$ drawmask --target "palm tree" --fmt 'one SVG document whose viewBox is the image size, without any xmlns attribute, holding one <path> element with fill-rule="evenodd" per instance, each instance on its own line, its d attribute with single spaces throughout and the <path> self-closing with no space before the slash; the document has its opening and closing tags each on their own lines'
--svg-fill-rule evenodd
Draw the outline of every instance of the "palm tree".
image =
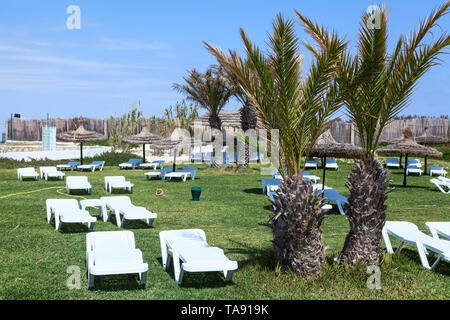
<svg viewBox="0 0 450 320">
<path fill-rule="evenodd" d="M 211 129 L 221 130 L 221 120 L 218 115 L 234 92 L 233 89 L 225 79 L 211 68 L 208 68 L 204 74 L 198 72 L 194 69 L 188 71 L 189 75 L 183 78 L 186 84 L 183 85 L 179 84 L 173 84 L 174 89 L 186 95 L 188 99 L 198 103 L 202 107 L 206 109 L 209 113 L 209 122 Z M 213 161 L 213 167 L 219 167 L 220 163 Z"/>
<path fill-rule="evenodd" d="M 215 68 L 222 74 L 224 78 L 228 81 L 234 92 L 233 96 L 240 102 L 242 106 L 239 111 L 240 112 L 241 128 L 244 133 L 250 129 L 255 130 L 257 126 L 257 117 L 255 108 L 251 106 L 248 98 L 240 86 L 239 79 L 234 73 L 227 71 L 226 66 L 222 64 Z M 250 139 L 247 144 L 245 136 L 238 138 L 239 151 L 244 150 L 244 153 L 239 152 L 239 159 L 238 164 L 239 168 L 249 168 L 249 160 L 250 156 L 249 147 Z M 232 51 L 230 55 L 237 55 L 237 51 Z M 246 60 L 243 64 L 247 65 Z"/>
<path fill-rule="evenodd" d="M 450 43 L 450 37 L 444 33 L 430 43 L 424 43 L 424 39 L 442 16 L 448 13 L 450 0 L 436 10 L 407 37 L 401 36 L 396 45 L 394 52 L 389 56 L 386 51 L 388 14 L 385 7 L 377 11 L 379 24 L 376 29 L 366 22 L 373 18 L 363 13 L 359 32 L 358 53 L 354 56 L 347 52 L 344 56 L 337 78 L 341 90 L 348 115 L 355 125 L 364 151 L 363 159 L 351 170 L 347 185 L 351 194 L 348 200 L 347 212 L 350 225 L 350 231 L 346 238 L 339 260 L 342 264 L 353 266 L 359 263 L 370 265 L 379 263 L 380 257 L 381 232 L 385 222 L 386 200 L 389 187 L 388 173 L 377 159 L 376 150 L 381 133 L 387 124 L 408 106 L 418 81 L 429 69 L 438 63 L 438 57 Z M 310 33 L 321 45 L 328 36 L 307 19 L 298 14 Z"/>
<path fill-rule="evenodd" d="M 280 161 L 276 165 L 285 165 L 287 169 L 287 176 L 281 171 L 285 179 L 274 196 L 276 209 L 268 223 L 262 223 L 272 229 L 274 252 L 276 259 L 296 272 L 311 274 L 321 270 L 325 256 L 320 227 L 324 218 L 322 207 L 323 199 L 316 194 L 311 183 L 304 180 L 301 171 L 301 157 L 309 154 L 310 150 L 329 119 L 339 109 L 340 103 L 337 84 L 333 79 L 335 68 L 346 45 L 334 34 L 320 51 L 307 74 L 302 78 L 302 57 L 299 52 L 299 41 L 295 33 L 295 22 L 291 19 L 285 19 L 280 13 L 273 23 L 273 32 L 269 39 L 270 49 L 266 54 L 252 44 L 242 29 L 240 31 L 246 52 L 246 62 L 232 51 L 227 54 L 205 42 L 207 48 L 227 71 L 235 75 L 239 80 L 239 86 L 257 111 L 262 125 L 268 131 L 279 128 L 279 142 L 269 136 L 269 142 L 276 142 L 279 146 Z"/>
</svg>

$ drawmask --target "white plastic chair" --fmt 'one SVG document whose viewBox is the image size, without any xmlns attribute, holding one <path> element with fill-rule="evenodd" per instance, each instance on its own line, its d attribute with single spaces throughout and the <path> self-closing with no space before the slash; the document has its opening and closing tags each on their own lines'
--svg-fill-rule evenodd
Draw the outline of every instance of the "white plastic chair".
<svg viewBox="0 0 450 320">
<path fill-rule="evenodd" d="M 385 244 L 387 252 L 391 254 L 394 253 L 389 237 L 390 235 L 400 240 L 401 242 L 396 251 L 396 253 L 399 252 L 404 243 L 415 245 L 416 247 L 423 267 L 428 270 L 433 270 L 441 259 L 444 259 L 450 261 L 450 241 L 436 239 L 420 231 L 416 225 L 410 222 L 390 221 L 386 221 L 385 225 L 382 231 L 383 240 Z M 438 254 L 438 257 L 430 267 L 427 256 L 427 249 L 434 253 Z"/>
<path fill-rule="evenodd" d="M 145 208 L 136 206 L 132 204 L 130 198 L 127 196 L 115 196 L 111 197 L 101 197 L 100 200 L 104 201 L 104 202 L 109 210 L 114 212 L 116 219 L 117 227 L 121 228 L 125 220 L 138 220 L 145 219 L 148 226 L 152 226 L 153 222 L 157 217 L 157 214 L 149 211 Z M 121 215 L 124 217 L 121 219 Z"/>
<path fill-rule="evenodd" d="M 124 189 L 132 193 L 133 191 L 134 184 L 126 180 L 124 176 L 107 176 L 104 178 L 105 184 L 105 190 L 110 193 L 112 193 L 114 189 Z"/>
<path fill-rule="evenodd" d="M 446 194 L 450 194 L 450 183 L 448 183 L 440 179 L 430 179 L 430 182 L 436 186 L 442 193 Z M 447 188 L 447 191 L 444 189 Z"/>
<path fill-rule="evenodd" d="M 139 273 L 140 284 L 145 286 L 147 276 L 148 264 L 143 262 L 142 252 L 135 248 L 135 241 L 133 232 L 129 231 L 107 231 L 105 232 L 92 232 L 87 234 L 86 239 L 86 266 L 88 277 L 88 284 L 90 288 L 94 287 L 94 277 L 104 275 L 131 274 Z"/>
<path fill-rule="evenodd" d="M 87 223 L 90 231 L 92 231 L 97 220 L 96 218 L 91 216 L 88 211 L 80 209 L 77 200 L 73 199 L 46 199 L 47 222 L 50 224 L 52 220 L 52 217 L 54 217 L 55 223 L 55 230 L 60 231 L 62 223 Z"/>
<path fill-rule="evenodd" d="M 339 211 L 341 215 L 345 215 L 345 213 L 343 207 L 346 202 L 347 204 L 347 199 L 346 197 L 341 195 L 336 189 L 325 189 L 324 192 L 324 197 L 330 202 L 335 202 L 338 207 Z"/>
<path fill-rule="evenodd" d="M 211 272 L 224 271 L 224 276 L 226 281 L 231 281 L 234 273 L 238 268 L 237 262 L 229 260 L 225 255 L 222 249 L 209 246 L 206 240 L 206 236 L 203 230 L 199 229 L 186 229 L 184 230 L 177 230 L 163 231 L 159 233 L 163 266 L 165 270 L 168 270 L 172 257 L 174 265 L 174 274 L 177 284 L 181 285 L 184 272 Z"/>
<path fill-rule="evenodd" d="M 70 194 L 71 190 L 86 190 L 87 194 L 91 194 L 91 191 L 92 187 L 88 180 L 89 179 L 85 176 L 70 176 L 66 178 L 66 189 L 68 194 Z"/>
<path fill-rule="evenodd" d="M 24 177 L 25 178 L 32 178 L 38 181 L 39 175 L 35 170 L 34 168 L 30 167 L 27 168 L 21 168 L 17 169 L 18 179 L 18 180 L 22 181 Z"/>
<path fill-rule="evenodd" d="M 450 222 L 426 222 L 425 225 L 427 227 L 434 238 L 439 239 L 439 235 L 440 235 L 448 239 L 450 239 Z"/>
<path fill-rule="evenodd" d="M 392 168 L 396 169 L 400 168 L 399 158 L 386 158 L 386 168 Z"/>
<path fill-rule="evenodd" d="M 65 174 L 65 173 L 58 170 L 57 169 L 56 167 L 40 167 L 40 170 L 41 178 L 43 178 L 48 181 L 49 178 L 55 178 L 59 179 L 64 180 Z"/>
</svg>

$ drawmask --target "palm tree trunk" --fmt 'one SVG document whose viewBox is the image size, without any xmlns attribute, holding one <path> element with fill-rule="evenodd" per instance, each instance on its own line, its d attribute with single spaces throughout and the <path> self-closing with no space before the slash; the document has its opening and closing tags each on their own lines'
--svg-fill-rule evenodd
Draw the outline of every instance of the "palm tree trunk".
<svg viewBox="0 0 450 320">
<path fill-rule="evenodd" d="M 217 113 L 211 113 L 209 117 L 209 122 L 211 129 L 217 129 L 221 131 L 221 120 Z M 214 168 L 218 168 L 222 167 L 222 161 L 219 162 L 215 161 L 215 155 L 217 151 L 213 146 L 212 166 Z M 218 152 L 222 153 L 222 149 Z M 214 141 L 214 136 L 213 138 L 213 143 Z"/>
<path fill-rule="evenodd" d="M 359 263 L 370 265 L 376 265 L 379 263 L 381 251 L 380 246 L 381 242 L 382 230 L 384 226 L 387 195 L 390 180 L 386 179 L 389 171 L 383 169 L 382 163 L 375 159 L 370 159 L 367 161 L 360 161 L 352 168 L 347 185 L 350 191 L 350 195 L 346 209 L 350 226 L 350 231 L 346 238 L 339 260 L 341 264 L 345 264 L 351 267 Z"/>
<path fill-rule="evenodd" d="M 241 125 L 242 129 L 244 132 L 250 129 L 256 129 L 257 125 L 257 123 L 256 110 L 252 107 L 249 105 L 248 100 L 241 109 L 240 111 Z M 249 166 L 249 160 L 250 156 L 249 145 L 244 140 L 245 146 L 244 153 L 242 161 L 239 161 L 239 168 L 248 168 Z"/>
<path fill-rule="evenodd" d="M 276 209 L 274 215 L 267 224 L 259 223 L 271 228 L 273 232 L 273 240 L 274 254 L 277 260 L 284 266 L 289 268 L 298 273 L 311 274 L 319 272 L 322 268 L 325 258 L 325 252 L 322 240 L 322 231 L 320 228 L 326 213 L 321 208 L 323 204 L 324 200 L 316 194 L 311 183 L 304 180 L 299 181 L 297 178 L 286 177 L 274 196 Z"/>
</svg>

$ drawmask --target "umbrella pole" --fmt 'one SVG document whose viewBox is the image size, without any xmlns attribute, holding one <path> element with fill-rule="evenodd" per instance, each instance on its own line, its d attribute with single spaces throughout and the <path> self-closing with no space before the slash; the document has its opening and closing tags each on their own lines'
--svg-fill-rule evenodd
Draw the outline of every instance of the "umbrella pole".
<svg viewBox="0 0 450 320">
<path fill-rule="evenodd" d="M 402 165 L 402 158 L 403 154 L 401 152 L 400 154 L 400 159 L 399 161 L 400 165 L 400 169 Z"/>
<path fill-rule="evenodd" d="M 83 142 L 80 142 L 80 162 L 82 166 L 83 164 Z"/>
<path fill-rule="evenodd" d="M 174 151 L 173 166 L 173 172 L 175 172 L 176 168 L 176 155 L 177 151 L 175 147 Z"/>
<path fill-rule="evenodd" d="M 326 157 L 322 157 L 323 174 L 322 189 L 323 192 L 325 185 L 326 165 Z"/>
<path fill-rule="evenodd" d="M 405 154 L 405 159 L 404 174 L 403 187 L 406 187 L 407 183 L 407 172 L 406 174 L 407 170 L 408 156 L 408 154 Z"/>
<path fill-rule="evenodd" d="M 145 144 L 143 144 L 143 163 L 146 163 L 145 154 Z"/>
<path fill-rule="evenodd" d="M 426 176 L 427 172 L 427 157 L 429 156 L 425 155 L 425 168 L 424 173 Z"/>
</svg>

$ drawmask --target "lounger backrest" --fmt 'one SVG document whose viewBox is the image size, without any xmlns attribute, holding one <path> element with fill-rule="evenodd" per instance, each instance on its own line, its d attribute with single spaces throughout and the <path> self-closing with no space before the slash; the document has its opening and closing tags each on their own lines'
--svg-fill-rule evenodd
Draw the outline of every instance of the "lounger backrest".
<svg viewBox="0 0 450 320">
<path fill-rule="evenodd" d="M 135 249 L 135 241 L 133 232 L 129 231 L 107 231 L 105 232 L 92 232 L 87 234 L 86 239 L 87 251 L 95 251 L 110 250 L 114 250 L 114 251 L 123 249 L 124 250 Z"/>
<path fill-rule="evenodd" d="M 140 164 L 142 161 L 142 159 L 139 159 L 135 158 L 133 159 L 129 159 L 128 163 L 133 164 Z"/>
<path fill-rule="evenodd" d="M 73 199 L 52 199 L 50 202 L 50 206 L 53 212 L 59 212 L 57 211 L 63 212 L 69 210 L 79 210 L 79 205 L 77 200 Z"/>
<path fill-rule="evenodd" d="M 326 161 L 327 164 L 331 164 L 336 163 L 336 159 L 334 158 L 327 158 Z"/>
<path fill-rule="evenodd" d="M 386 162 L 389 163 L 395 164 L 399 164 L 399 159 L 397 158 L 386 158 Z"/>
<path fill-rule="evenodd" d="M 163 175 L 167 173 L 173 172 L 173 168 L 163 168 L 160 172 L 162 173 L 160 174 L 164 174 Z"/>
<path fill-rule="evenodd" d="M 347 202 L 347 198 L 343 196 L 335 189 L 325 189 L 324 192 L 324 197 L 325 197 L 331 201 L 335 201 L 339 200 L 340 201 Z"/>
<path fill-rule="evenodd" d="M 418 168 L 417 164 L 408 164 L 407 167 L 409 169 L 418 169 L 419 167 Z"/>
<path fill-rule="evenodd" d="M 77 184 L 88 184 L 88 178 L 85 176 L 68 176 L 66 180 L 66 185 Z"/>
<path fill-rule="evenodd" d="M 106 161 L 95 161 L 91 162 L 91 165 L 97 165 L 101 168 L 98 169 L 102 170 L 104 166 L 105 162 Z"/>
<path fill-rule="evenodd" d="M 443 170 L 443 167 L 441 167 L 429 166 L 428 169 L 431 170 L 437 170 L 435 171 Z"/>
<path fill-rule="evenodd" d="M 102 202 L 103 201 L 109 206 L 115 209 L 125 208 L 128 207 L 133 206 L 129 197 L 127 196 L 117 196 L 115 197 L 101 197 Z"/>
<path fill-rule="evenodd" d="M 73 161 L 75 162 L 68 162 L 68 165 L 73 166 L 81 165 L 81 162 L 77 162 Z"/>
<path fill-rule="evenodd" d="M 33 167 L 30 167 L 26 168 L 19 168 L 18 171 L 19 172 L 23 175 L 26 174 L 32 174 L 36 173 L 35 169 Z"/>
<path fill-rule="evenodd" d="M 163 237 L 167 242 L 173 241 L 186 240 L 197 241 L 207 243 L 206 239 L 206 235 L 204 231 L 200 229 L 186 229 L 182 230 L 178 230 L 162 231 L 158 234 Z"/>
<path fill-rule="evenodd" d="M 318 159 L 316 157 L 315 159 L 311 159 L 306 161 L 306 163 L 311 164 L 317 164 L 318 163 Z"/>
</svg>

